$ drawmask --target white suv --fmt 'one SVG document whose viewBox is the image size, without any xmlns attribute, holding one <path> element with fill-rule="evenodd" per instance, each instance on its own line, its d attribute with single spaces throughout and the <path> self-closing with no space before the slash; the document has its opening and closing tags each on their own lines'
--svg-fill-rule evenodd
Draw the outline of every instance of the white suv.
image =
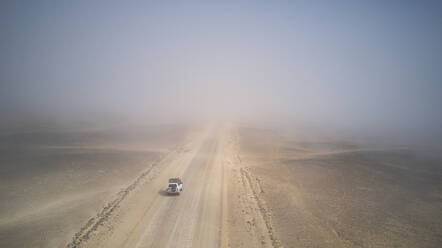
<svg viewBox="0 0 442 248">
<path fill-rule="evenodd" d="M 181 191 L 183 191 L 183 184 L 180 178 L 172 178 L 170 179 L 169 180 L 169 185 L 168 183 L 167 193 L 170 194 L 180 194 Z"/>
</svg>

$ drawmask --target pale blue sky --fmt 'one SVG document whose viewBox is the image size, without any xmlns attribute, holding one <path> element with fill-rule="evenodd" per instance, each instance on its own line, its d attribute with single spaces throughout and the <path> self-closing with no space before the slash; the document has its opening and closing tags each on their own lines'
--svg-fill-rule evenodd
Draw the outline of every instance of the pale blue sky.
<svg viewBox="0 0 442 248">
<path fill-rule="evenodd" d="M 442 4 L 436 1 L 284 1 L 158 1 L 1 1 L 0 6 L 0 50 L 1 110 L 6 118 L 25 119 L 41 115 L 53 118 L 75 117 L 100 112 L 120 114 L 138 119 L 158 118 L 167 120 L 218 116 L 222 119 L 262 119 L 299 120 L 340 128 L 424 130 L 429 134 L 441 137 L 442 115 Z"/>
</svg>

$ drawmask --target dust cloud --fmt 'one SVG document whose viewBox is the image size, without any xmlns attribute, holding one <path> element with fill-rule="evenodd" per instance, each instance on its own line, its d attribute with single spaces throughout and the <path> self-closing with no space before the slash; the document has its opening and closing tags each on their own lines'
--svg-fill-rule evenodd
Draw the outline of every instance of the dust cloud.
<svg viewBox="0 0 442 248">
<path fill-rule="evenodd" d="M 5 1 L 2 5 L 1 74 L 1 108 L 2 128 L 33 123 L 56 123 L 60 125 L 73 125 L 77 123 L 152 123 L 201 122 L 213 120 L 264 123 L 288 126 L 308 126 L 338 134 L 346 134 L 352 137 L 388 137 L 395 140 L 437 143 L 441 140 L 442 115 L 438 106 L 442 105 L 440 94 L 442 90 L 440 65 L 442 61 L 441 5 L 436 3 L 393 3 L 386 5 L 378 3 L 367 4 L 347 2 L 338 4 L 324 3 L 286 2 L 274 3 L 193 3 L 175 2 L 126 4 L 79 1 L 74 3 Z"/>
</svg>

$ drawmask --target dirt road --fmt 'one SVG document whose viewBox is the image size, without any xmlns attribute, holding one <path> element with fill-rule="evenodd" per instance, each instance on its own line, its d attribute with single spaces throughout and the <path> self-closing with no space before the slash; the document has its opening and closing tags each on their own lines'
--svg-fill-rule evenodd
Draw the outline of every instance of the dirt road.
<svg viewBox="0 0 442 248">
<path fill-rule="evenodd" d="M 191 142 L 182 147 L 176 149 L 156 163 L 152 165 L 138 178 L 130 185 L 120 193 L 118 197 L 93 218 L 75 235 L 73 241 L 67 247 L 219 247 L 221 234 L 223 171 L 220 155 L 220 142 L 224 134 L 220 128 L 210 128 Z M 163 192 L 170 177 L 181 177 L 184 183 L 184 191 L 178 196 L 169 196 Z"/>
</svg>

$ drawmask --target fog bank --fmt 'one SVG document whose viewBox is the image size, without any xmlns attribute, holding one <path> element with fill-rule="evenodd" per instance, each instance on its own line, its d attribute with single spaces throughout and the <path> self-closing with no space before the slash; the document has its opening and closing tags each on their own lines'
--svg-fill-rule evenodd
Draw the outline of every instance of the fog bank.
<svg viewBox="0 0 442 248">
<path fill-rule="evenodd" d="M 326 2 L 287 1 L 271 2 L 242 2 L 228 1 L 223 3 L 163 1 L 159 3 L 141 2 L 76 1 L 72 2 L 48 1 L 31 2 L 21 1 L 3 1 L 0 5 L 0 27 L 2 31 L 0 42 L 0 106 L 2 126 L 45 123 L 131 122 L 161 123 L 200 122 L 214 120 L 268 123 L 287 126 L 306 126 L 352 137 L 390 137 L 408 142 L 417 141 L 439 143 L 442 138 L 442 69 L 442 5 L 436 1 L 422 3 L 405 1 L 358 3 L 352 1 L 336 3 Z"/>
</svg>

